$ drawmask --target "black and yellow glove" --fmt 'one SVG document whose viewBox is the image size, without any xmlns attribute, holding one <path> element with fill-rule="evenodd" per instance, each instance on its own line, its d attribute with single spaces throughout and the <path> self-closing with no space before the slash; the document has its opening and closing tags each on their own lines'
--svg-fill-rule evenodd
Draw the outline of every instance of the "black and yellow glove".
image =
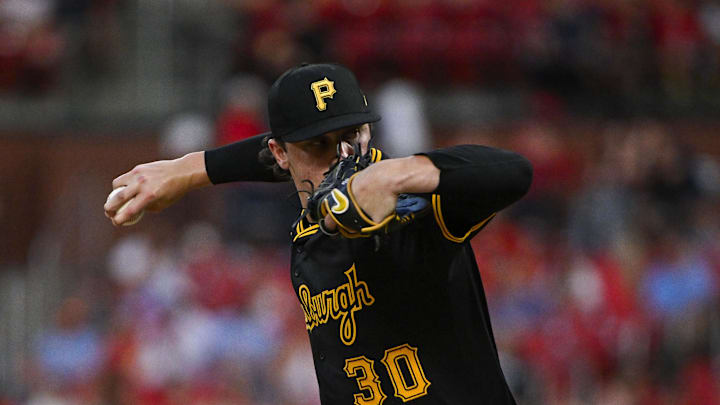
<svg viewBox="0 0 720 405">
<path fill-rule="evenodd" d="M 308 209 L 311 220 L 319 223 L 321 229 L 325 234 L 333 235 L 324 226 L 323 219 L 329 214 L 337 224 L 339 233 L 343 236 L 349 238 L 366 237 L 381 233 L 389 233 L 403 226 L 430 211 L 430 203 L 420 196 L 409 194 L 401 194 L 398 198 L 395 211 L 379 222 L 373 221 L 362 209 L 358 204 L 352 189 L 353 177 L 373 163 L 383 160 L 383 153 L 378 149 L 370 148 L 366 154 L 361 154 L 360 145 L 354 145 L 354 154 L 339 160 L 326 174 L 324 179 L 308 200 Z"/>
</svg>

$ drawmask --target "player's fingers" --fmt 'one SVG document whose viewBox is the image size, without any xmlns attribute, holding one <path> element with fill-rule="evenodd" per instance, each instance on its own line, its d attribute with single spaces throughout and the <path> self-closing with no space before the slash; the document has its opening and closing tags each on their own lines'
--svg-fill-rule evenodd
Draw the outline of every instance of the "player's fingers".
<svg viewBox="0 0 720 405">
<path fill-rule="evenodd" d="M 326 230 L 330 232 L 335 232 L 337 229 L 337 224 L 334 220 L 331 215 L 327 214 L 323 221 L 323 224 Z"/>
<path fill-rule="evenodd" d="M 125 205 L 127 202 L 136 197 L 140 187 L 136 184 L 128 186 L 121 186 L 117 192 L 112 192 L 104 208 L 106 217 L 110 218 L 113 225 L 118 226 L 135 217 L 133 209 L 128 210 L 132 204 Z"/>
<path fill-rule="evenodd" d="M 352 145 L 345 141 L 342 141 L 340 145 L 340 154 L 341 158 L 345 158 L 353 154 L 354 152 Z"/>
<path fill-rule="evenodd" d="M 113 194 L 113 192 L 109 195 L 103 207 L 106 217 L 110 218 L 114 217 L 117 210 L 122 204 L 122 190 L 120 192 Z"/>
<path fill-rule="evenodd" d="M 132 201 L 120 211 L 116 213 L 113 219 L 117 224 L 122 224 L 133 219 L 143 211 L 144 211 L 147 205 L 156 199 L 154 193 L 148 192 L 141 192 L 132 196 Z"/>
<path fill-rule="evenodd" d="M 158 162 L 151 163 L 146 163 L 138 165 L 129 171 L 115 178 L 112 182 L 113 189 L 117 188 L 121 186 L 125 185 L 129 186 L 135 183 L 142 183 L 153 175 L 153 169 Z"/>
<path fill-rule="evenodd" d="M 125 186 L 131 183 L 132 183 L 132 179 L 135 175 L 134 170 L 136 170 L 137 169 L 133 169 L 133 171 L 130 171 L 119 176 L 114 179 L 113 178 L 112 185 L 113 189 L 115 189 L 121 186 Z"/>
<path fill-rule="evenodd" d="M 368 124 L 365 124 L 360 130 L 358 139 L 355 141 L 360 143 L 361 147 L 362 154 L 367 154 L 369 147 L 369 143 L 372 137 L 370 129 Z"/>
<path fill-rule="evenodd" d="M 127 186 L 121 185 L 114 187 L 113 190 L 106 201 L 104 205 L 104 210 L 112 217 L 118 209 L 126 202 L 132 198 L 138 193 L 138 187 L 135 183 Z M 123 188 L 117 192 L 113 191 L 121 187 Z"/>
</svg>

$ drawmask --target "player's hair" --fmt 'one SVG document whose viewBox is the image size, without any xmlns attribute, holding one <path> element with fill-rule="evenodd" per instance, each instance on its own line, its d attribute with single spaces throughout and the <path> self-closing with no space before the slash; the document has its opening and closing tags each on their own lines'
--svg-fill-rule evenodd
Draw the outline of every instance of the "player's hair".
<svg viewBox="0 0 720 405">
<path fill-rule="evenodd" d="M 273 139 L 272 135 L 266 135 L 262 141 L 262 148 L 258 154 L 258 159 L 260 163 L 272 169 L 276 178 L 280 180 L 290 180 L 291 176 L 289 171 L 281 168 L 278 164 L 269 148 L 268 143 L 270 139 Z M 281 148 L 285 149 L 285 142 L 278 138 L 274 138 L 276 142 Z"/>
</svg>

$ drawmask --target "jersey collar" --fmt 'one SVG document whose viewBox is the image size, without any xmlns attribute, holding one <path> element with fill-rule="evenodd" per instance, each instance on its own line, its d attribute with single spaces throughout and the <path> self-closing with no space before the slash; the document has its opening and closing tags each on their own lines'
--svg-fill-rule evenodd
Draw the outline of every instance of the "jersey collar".
<svg viewBox="0 0 720 405">
<path fill-rule="evenodd" d="M 319 232 L 319 224 L 312 224 L 307 220 L 304 209 L 303 211 L 291 228 L 290 234 L 293 242 L 294 243 L 298 242 L 307 237 Z"/>
</svg>

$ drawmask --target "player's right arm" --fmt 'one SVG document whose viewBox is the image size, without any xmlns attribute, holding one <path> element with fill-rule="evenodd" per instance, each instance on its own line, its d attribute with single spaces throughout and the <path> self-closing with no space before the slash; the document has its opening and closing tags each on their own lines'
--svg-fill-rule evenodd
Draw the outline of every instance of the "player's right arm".
<svg viewBox="0 0 720 405">
<path fill-rule="evenodd" d="M 261 134 L 242 141 L 207 151 L 193 152 L 174 160 L 162 160 L 138 165 L 128 172 L 114 179 L 112 183 L 113 189 L 123 186 L 127 186 L 104 205 L 105 215 L 116 225 L 121 225 L 143 210 L 160 211 L 166 208 L 181 198 L 189 191 L 206 186 L 236 181 L 258 181 L 269 182 L 278 181 L 270 168 L 258 161 L 258 154 L 262 148 L 262 140 L 265 134 Z M 129 199 L 134 199 L 119 215 L 116 211 Z"/>
</svg>

